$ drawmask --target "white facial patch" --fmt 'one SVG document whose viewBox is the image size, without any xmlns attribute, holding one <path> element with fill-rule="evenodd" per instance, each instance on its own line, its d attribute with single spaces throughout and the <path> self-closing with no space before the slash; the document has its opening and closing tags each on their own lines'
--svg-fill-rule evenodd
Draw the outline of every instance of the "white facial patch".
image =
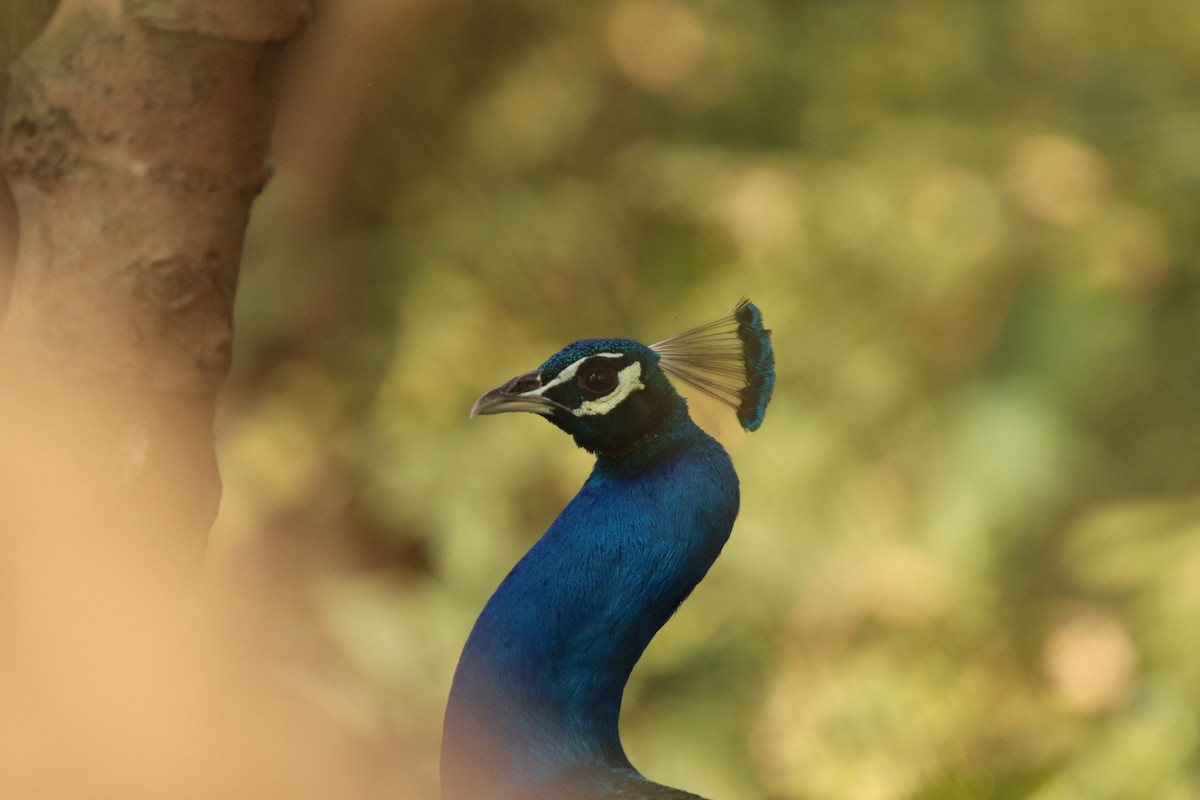
<svg viewBox="0 0 1200 800">
<path fill-rule="evenodd" d="M 624 357 L 620 354 L 608 353 L 598 353 L 591 356 L 587 356 L 576 361 L 566 367 L 553 379 L 543 386 L 525 393 L 527 395 L 542 395 L 547 391 L 557 386 L 561 385 L 574 379 L 575 375 L 582 363 L 592 357 L 614 358 L 618 359 Z"/>
<path fill-rule="evenodd" d="M 645 388 L 640 380 L 641 370 L 641 362 L 635 361 L 618 372 L 618 385 L 613 391 L 606 395 L 597 399 L 584 401 L 578 409 L 574 409 L 572 413 L 580 417 L 606 414 L 618 405 L 633 392 Z"/>
<path fill-rule="evenodd" d="M 640 380 L 641 370 L 641 362 L 635 361 L 618 371 L 618 385 L 611 393 L 597 399 L 584 401 L 579 408 L 571 410 L 573 414 L 580 417 L 606 414 L 618 405 L 633 392 L 646 388 Z M 566 367 L 553 379 L 543 386 L 524 394 L 527 395 L 542 395 L 548 390 L 573 380 L 580 366 L 589 359 L 595 357 L 619 359 L 624 358 L 622 353 L 597 353 L 577 360 Z"/>
</svg>

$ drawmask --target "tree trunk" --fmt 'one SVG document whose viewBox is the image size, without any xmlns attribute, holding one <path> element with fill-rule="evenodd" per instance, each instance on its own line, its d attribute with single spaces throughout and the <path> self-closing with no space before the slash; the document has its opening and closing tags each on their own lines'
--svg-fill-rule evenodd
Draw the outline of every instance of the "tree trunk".
<svg viewBox="0 0 1200 800">
<path fill-rule="evenodd" d="M 0 126 L 0 161 L 17 213 L 19 238 L 0 343 L 0 798 L 314 798 L 378 796 L 375 765 L 363 766 L 361 746 L 266 674 L 237 633 L 256 609 L 236 596 L 199 598 L 196 565 L 217 506 L 219 487 L 212 438 L 215 397 L 230 362 L 232 305 L 249 206 L 269 175 L 265 163 L 284 42 L 300 30 L 309 14 L 307 0 L 64 0 L 41 36 L 13 63 Z"/>
<path fill-rule="evenodd" d="M 45 497 L 56 520 L 80 535 L 79 525 L 129 536 L 168 537 L 192 560 L 200 553 L 220 495 L 211 436 L 215 398 L 230 362 L 232 305 L 249 205 L 268 177 L 266 158 L 283 42 L 297 32 L 309 15 L 306 0 L 63 0 L 45 32 L 13 63 L 0 132 L 0 164 L 12 190 L 19 219 L 19 243 L 0 340 L 0 386 L 4 386 L 0 449 L 11 478 L 20 477 L 26 498 Z"/>
</svg>

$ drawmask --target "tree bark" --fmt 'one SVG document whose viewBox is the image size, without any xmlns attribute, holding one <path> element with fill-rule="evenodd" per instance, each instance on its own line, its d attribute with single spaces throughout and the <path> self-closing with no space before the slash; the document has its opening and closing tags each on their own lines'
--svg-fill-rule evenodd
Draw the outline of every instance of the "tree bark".
<svg viewBox="0 0 1200 800">
<path fill-rule="evenodd" d="M 22 497 L 49 501 L 52 527 L 168 539 L 190 560 L 200 553 L 220 495 L 211 434 L 216 394 L 230 363 L 232 309 L 243 237 L 251 202 L 268 178 L 266 160 L 284 42 L 298 32 L 310 14 L 306 0 L 63 0 L 47 28 L 13 64 L 0 130 L 0 164 L 11 188 L 19 220 L 19 241 L 0 338 L 0 384 L 3 388 L 0 452 L 10 479 L 20 479 Z M 26 525 L 47 515 L 26 507 Z"/>
<path fill-rule="evenodd" d="M 13 64 L 0 125 L 0 166 L 12 191 L 19 233 L 7 309 L 0 330 L 0 797 L 46 800 L 68 797 L 134 800 L 192 797 L 304 799 L 383 796 L 382 768 L 357 740 L 266 672 L 242 634 L 262 612 L 234 592 L 201 592 L 194 567 L 217 507 L 219 488 L 213 445 L 214 400 L 230 362 L 231 315 L 243 237 L 251 202 L 269 176 L 265 163 L 284 42 L 299 31 L 310 14 L 305 0 L 63 0 L 47 28 Z"/>
</svg>

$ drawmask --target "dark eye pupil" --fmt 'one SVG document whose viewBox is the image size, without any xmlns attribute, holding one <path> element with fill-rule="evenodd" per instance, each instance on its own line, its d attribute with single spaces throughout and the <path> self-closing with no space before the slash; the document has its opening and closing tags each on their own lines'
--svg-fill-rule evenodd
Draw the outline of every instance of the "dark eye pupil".
<svg viewBox="0 0 1200 800">
<path fill-rule="evenodd" d="M 617 385 L 617 377 L 614 370 L 606 368 L 593 368 L 583 373 L 581 384 L 584 389 L 594 394 L 605 394 L 612 390 Z"/>
</svg>

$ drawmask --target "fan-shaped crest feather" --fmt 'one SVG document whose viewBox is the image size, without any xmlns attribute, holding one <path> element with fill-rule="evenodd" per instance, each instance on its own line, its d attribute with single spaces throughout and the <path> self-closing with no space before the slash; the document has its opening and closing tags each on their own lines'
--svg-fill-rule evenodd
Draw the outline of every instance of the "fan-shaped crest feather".
<svg viewBox="0 0 1200 800">
<path fill-rule="evenodd" d="M 667 372 L 735 410 L 740 423 L 748 431 L 755 431 L 762 423 L 775 383 L 774 359 L 769 330 L 764 328 L 761 311 L 752 303 L 744 298 L 728 316 L 669 337 L 650 346 L 660 355 L 660 366 Z"/>
</svg>

